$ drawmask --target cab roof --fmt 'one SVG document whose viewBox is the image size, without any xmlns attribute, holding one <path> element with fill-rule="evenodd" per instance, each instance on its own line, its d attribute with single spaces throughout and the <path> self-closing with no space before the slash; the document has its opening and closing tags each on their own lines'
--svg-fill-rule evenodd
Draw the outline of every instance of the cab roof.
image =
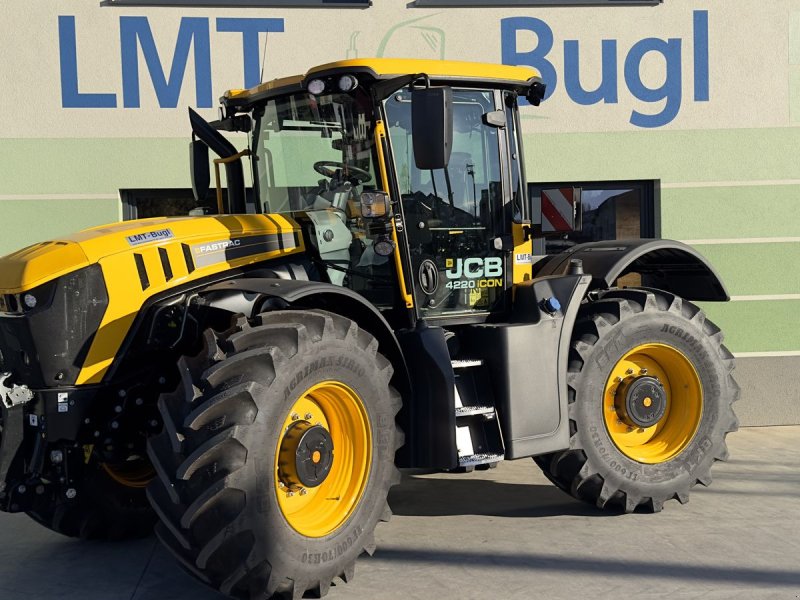
<svg viewBox="0 0 800 600">
<path fill-rule="evenodd" d="M 338 61 L 324 64 L 312 68 L 304 74 L 276 79 L 266 82 L 247 90 L 230 90 L 222 97 L 222 103 L 239 105 L 247 104 L 272 96 L 301 89 L 306 81 L 314 78 L 349 72 L 354 74 L 365 73 L 376 79 L 388 79 L 399 76 L 415 74 L 425 74 L 435 81 L 454 83 L 462 82 L 472 84 L 484 82 L 492 87 L 521 88 L 530 84 L 533 79 L 541 76 L 534 68 L 487 63 L 422 59 L 368 58 L 359 58 Z"/>
</svg>

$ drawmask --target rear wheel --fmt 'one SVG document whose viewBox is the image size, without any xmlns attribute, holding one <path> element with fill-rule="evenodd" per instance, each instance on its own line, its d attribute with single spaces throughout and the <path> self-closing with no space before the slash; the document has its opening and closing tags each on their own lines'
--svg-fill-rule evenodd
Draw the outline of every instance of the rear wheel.
<svg viewBox="0 0 800 600">
<path fill-rule="evenodd" d="M 161 519 L 157 535 L 191 573 L 231 597 L 263 599 L 277 593 L 299 598 L 308 590 L 324 596 L 334 578 L 352 579 L 355 560 L 363 551 L 374 552 L 374 526 L 391 515 L 386 499 L 389 488 L 400 480 L 393 458 L 402 438 L 394 422 L 401 400 L 390 384 L 392 366 L 378 351 L 377 340 L 346 318 L 320 311 L 282 311 L 262 314 L 253 325 L 243 319 L 225 335 L 206 331 L 206 350 L 196 357 L 180 361 L 183 385 L 159 402 L 165 421 L 164 433 L 150 441 L 149 453 L 159 475 L 147 492 Z"/>
<path fill-rule="evenodd" d="M 631 512 L 640 507 L 657 513 L 669 498 L 687 502 L 691 486 L 711 483 L 710 469 L 714 461 L 728 458 L 725 436 L 738 428 L 732 406 L 740 391 L 732 376 L 734 358 L 722 343 L 723 335 L 698 307 L 674 295 L 654 290 L 626 289 L 609 291 L 583 308 L 574 330 L 567 381 L 569 388 L 570 449 L 534 459 L 549 479 L 572 496 L 603 508 Z"/>
</svg>

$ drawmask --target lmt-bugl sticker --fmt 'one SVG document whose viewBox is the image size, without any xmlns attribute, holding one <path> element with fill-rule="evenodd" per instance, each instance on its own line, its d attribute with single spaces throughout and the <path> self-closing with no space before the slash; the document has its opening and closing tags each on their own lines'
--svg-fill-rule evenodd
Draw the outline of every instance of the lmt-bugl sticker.
<svg viewBox="0 0 800 600">
<path fill-rule="evenodd" d="M 158 230 L 127 236 L 126 239 L 131 246 L 137 246 L 142 244 L 174 238 L 173 232 L 169 229 Z"/>
</svg>

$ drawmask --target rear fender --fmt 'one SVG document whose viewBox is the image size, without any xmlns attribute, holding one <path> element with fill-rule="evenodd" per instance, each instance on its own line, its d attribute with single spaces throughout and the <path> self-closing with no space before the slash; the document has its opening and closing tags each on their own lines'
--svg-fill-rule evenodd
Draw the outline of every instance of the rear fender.
<svg viewBox="0 0 800 600">
<path fill-rule="evenodd" d="M 636 240 L 613 240 L 577 245 L 567 252 L 549 257 L 536 266 L 534 277 L 564 274 L 572 259 L 582 260 L 584 272 L 592 276 L 590 290 L 611 288 L 620 277 L 632 273 L 641 274 L 641 287 L 656 288 L 670 292 L 689 300 L 698 301 L 728 301 L 730 297 L 724 284 L 716 271 L 703 256 L 689 246 L 680 242 L 669 240 L 640 239 Z"/>
</svg>

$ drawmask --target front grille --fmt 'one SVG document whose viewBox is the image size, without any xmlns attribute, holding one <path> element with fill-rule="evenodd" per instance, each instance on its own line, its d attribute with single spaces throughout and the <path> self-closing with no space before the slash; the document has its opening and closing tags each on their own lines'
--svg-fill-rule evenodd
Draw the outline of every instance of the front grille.
<svg viewBox="0 0 800 600">
<path fill-rule="evenodd" d="M 108 305 L 108 297 L 100 266 L 92 265 L 69 274 L 22 294 L 30 294 L 38 299 L 36 305 L 23 313 L 11 314 L 9 310 L 0 315 L 0 352 L 3 356 L 0 369 L 14 373 L 16 378 L 30 387 L 66 386 L 74 384 L 86 358 L 93 339 Z M 14 297 L 13 306 L 8 306 L 10 295 L 6 294 L 4 300 L 8 308 L 25 309 L 19 296 Z"/>
<path fill-rule="evenodd" d="M 22 304 L 18 295 L 8 294 L 0 294 L 0 313 L 13 314 L 21 314 L 22 310 Z"/>
<path fill-rule="evenodd" d="M 35 346 L 28 319 L 24 317 L 6 316 L 0 316 L 0 371 L 13 373 L 16 380 L 22 381 L 31 387 L 38 387 L 42 385 L 42 376 L 38 364 Z"/>
</svg>

